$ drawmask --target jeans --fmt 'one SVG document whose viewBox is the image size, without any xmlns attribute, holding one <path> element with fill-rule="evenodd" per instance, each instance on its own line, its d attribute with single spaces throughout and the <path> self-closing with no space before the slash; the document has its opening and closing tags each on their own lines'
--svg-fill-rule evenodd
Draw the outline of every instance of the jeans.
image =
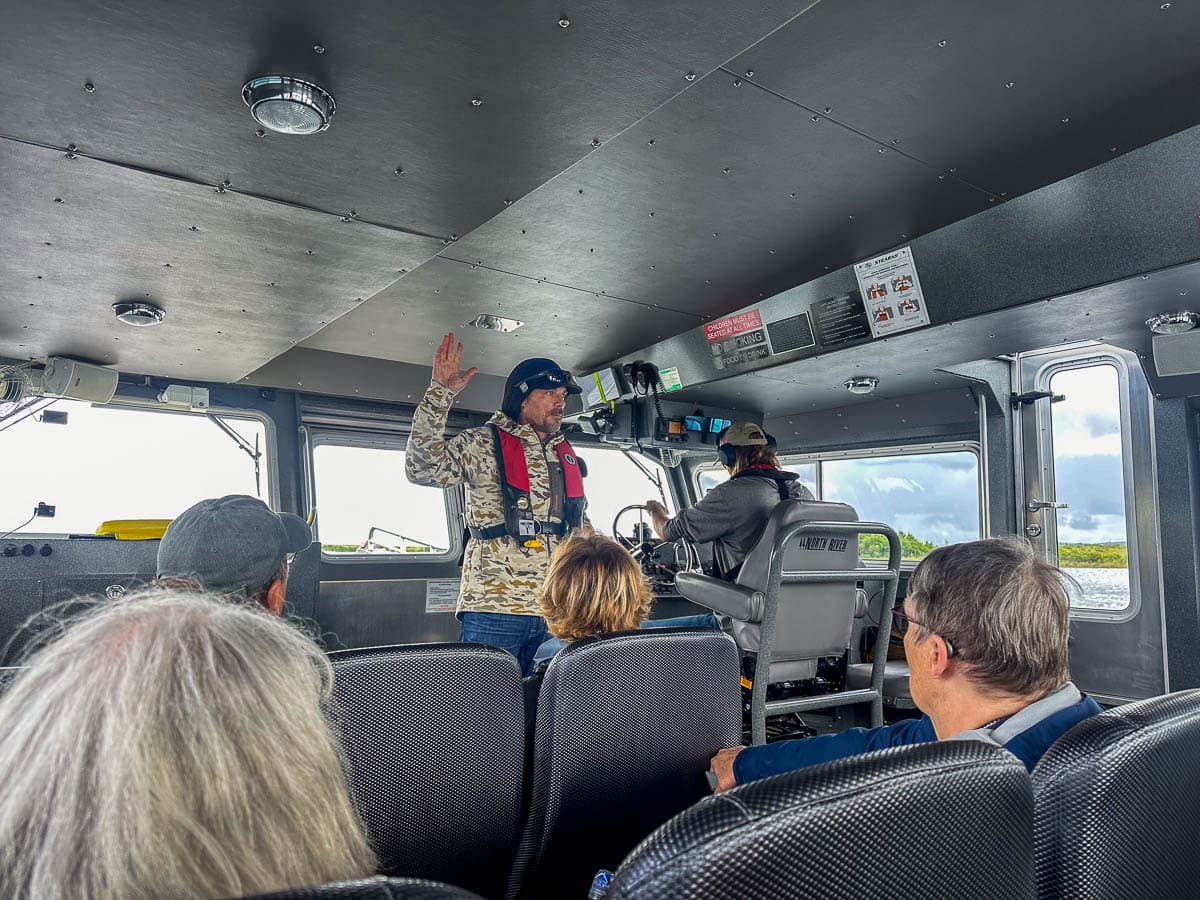
<svg viewBox="0 0 1200 900">
<path fill-rule="evenodd" d="M 505 650 L 515 656 L 520 664 L 522 676 L 528 675 L 532 667 L 535 650 L 549 637 L 543 617 L 496 613 L 482 613 L 464 612 L 461 616 L 460 641 L 485 644 Z"/>
<path fill-rule="evenodd" d="M 720 625 L 716 616 L 712 613 L 704 614 L 666 618 L 667 619 L 648 620 L 641 625 L 642 629 L 650 630 L 668 628 L 706 628 L 714 630 L 720 630 Z M 534 665 L 553 656 L 567 645 L 563 640 L 551 637 L 537 647 L 533 660 Z"/>
</svg>

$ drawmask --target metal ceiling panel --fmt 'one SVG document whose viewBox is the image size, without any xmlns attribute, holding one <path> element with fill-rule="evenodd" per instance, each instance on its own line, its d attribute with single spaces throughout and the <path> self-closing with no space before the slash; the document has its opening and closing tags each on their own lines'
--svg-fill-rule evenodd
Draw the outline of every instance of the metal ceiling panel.
<svg viewBox="0 0 1200 900">
<path fill-rule="evenodd" d="M 813 117 L 789 102 L 722 72 L 714 74 L 444 252 L 444 256 L 674 309 L 713 317 L 987 207 L 987 196 L 961 182 L 937 179 L 938 172 L 834 124 Z"/>
<path fill-rule="evenodd" d="M 362 400 L 378 400 L 416 405 L 431 381 L 431 365 L 419 365 L 294 347 L 244 378 L 242 382 L 259 387 L 271 387 L 310 394 L 323 394 Z M 505 377 L 478 374 L 455 400 L 456 408 L 490 413 L 498 408 L 502 400 Z"/>
<path fill-rule="evenodd" d="M 454 331 L 465 345 L 464 366 L 476 365 L 485 373 L 507 375 L 515 363 L 530 356 L 549 356 L 571 370 L 601 363 L 616 347 L 628 352 L 653 339 L 661 339 L 694 326 L 700 319 L 688 314 L 639 306 L 625 301 L 437 257 L 304 342 L 307 348 L 429 365 L 438 339 L 446 332 Z M 525 322 L 517 332 L 505 333 L 473 329 L 466 324 L 484 312 Z"/>
<path fill-rule="evenodd" d="M 441 247 L 437 241 L 355 223 L 346 226 L 333 217 L 175 181 L 10 141 L 0 141 L 0 245 L 0 355 L 22 358 L 63 355 L 92 360 L 139 373 L 223 382 L 236 380 L 297 343 L 397 278 L 394 266 L 414 266 Z M 133 328 L 116 321 L 110 304 L 125 299 L 148 300 L 166 309 L 165 323 L 149 328 Z"/>
<path fill-rule="evenodd" d="M 887 0 L 841 0 L 819 5 L 738 58 L 729 68 L 791 99 L 888 144 L 992 192 L 997 198 L 1023 193 L 1195 124 L 1200 106 L 1200 60 L 1194 49 L 1200 34 L 1200 5 L 1185 3 L 1129 2 L 1125 0 L 1012 0 L 1000 3 L 983 0 L 937 0 L 899 5 Z"/>
<path fill-rule="evenodd" d="M 608 140 L 686 87 L 688 71 L 704 75 L 804 9 L 812 0 L 684 0 L 593 2 L 504 4 L 482 0 L 429 4 L 366 0 L 245 3 L 227 0 L 165 6 L 154 0 L 45 0 L 5 6 L 0 92 L 4 134 L 61 147 L 74 142 L 85 153 L 216 184 L 228 178 L 237 189 L 339 212 L 355 209 L 361 218 L 445 236 L 465 233 L 591 151 L 592 139 Z M 274 72 L 312 78 L 332 92 L 338 107 L 329 131 L 304 138 L 270 134 L 260 140 L 239 92 L 247 78 Z"/>
</svg>

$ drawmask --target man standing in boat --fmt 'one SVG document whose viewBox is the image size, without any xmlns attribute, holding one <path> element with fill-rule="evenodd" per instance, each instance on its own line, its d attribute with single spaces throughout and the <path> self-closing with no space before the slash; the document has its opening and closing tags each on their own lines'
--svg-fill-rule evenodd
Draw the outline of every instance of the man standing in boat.
<svg viewBox="0 0 1200 900">
<path fill-rule="evenodd" d="M 461 621 L 461 640 L 498 646 L 514 654 L 527 674 L 537 647 L 549 637 L 537 601 L 553 551 L 568 533 L 586 524 L 582 469 L 573 450 L 560 431 L 567 396 L 582 393 L 569 373 L 548 358 L 530 358 L 519 363 L 507 378 L 502 405 L 484 427 L 468 429 L 448 439 L 445 435 L 446 421 L 455 398 L 478 372 L 476 368 L 461 371 L 462 347 L 447 333 L 435 354 L 431 384 L 414 413 L 405 466 L 408 479 L 416 484 L 447 489 L 465 484 L 467 525 L 470 536 L 465 553 L 457 614 Z"/>
</svg>

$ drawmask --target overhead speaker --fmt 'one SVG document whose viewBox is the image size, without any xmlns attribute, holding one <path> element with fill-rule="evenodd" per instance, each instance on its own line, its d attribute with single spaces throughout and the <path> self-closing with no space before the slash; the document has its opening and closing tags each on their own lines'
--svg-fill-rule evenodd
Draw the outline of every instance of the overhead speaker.
<svg viewBox="0 0 1200 900">
<path fill-rule="evenodd" d="M 1200 330 L 1193 330 L 1178 334 L 1158 334 L 1153 337 L 1153 355 L 1156 371 L 1161 376 L 1191 375 L 1200 373 Z"/>
<path fill-rule="evenodd" d="M 43 394 L 47 396 L 83 400 L 101 404 L 109 402 L 115 394 L 118 380 L 118 371 L 66 358 L 49 357 L 43 375 Z"/>
</svg>

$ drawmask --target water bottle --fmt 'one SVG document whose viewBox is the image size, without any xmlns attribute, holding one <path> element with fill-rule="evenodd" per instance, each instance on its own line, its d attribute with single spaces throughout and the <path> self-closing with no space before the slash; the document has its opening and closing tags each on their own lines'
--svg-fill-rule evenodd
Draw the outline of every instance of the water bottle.
<svg viewBox="0 0 1200 900">
<path fill-rule="evenodd" d="M 594 877 L 591 887 L 587 896 L 588 900 L 601 900 L 605 895 L 613 876 L 612 872 L 601 869 Z"/>
</svg>

